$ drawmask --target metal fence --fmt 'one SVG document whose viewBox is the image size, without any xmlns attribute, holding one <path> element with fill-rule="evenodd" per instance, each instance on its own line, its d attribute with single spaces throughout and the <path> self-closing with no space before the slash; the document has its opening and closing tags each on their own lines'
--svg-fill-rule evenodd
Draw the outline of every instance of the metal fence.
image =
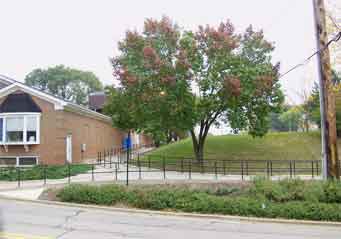
<svg viewBox="0 0 341 239">
<path fill-rule="evenodd" d="M 151 179 L 150 175 L 153 174 L 153 179 L 163 180 L 172 179 L 175 175 L 179 178 L 188 180 L 203 179 L 228 180 L 232 177 L 242 180 L 247 180 L 254 176 L 261 176 L 266 177 L 271 180 L 277 177 L 285 177 L 294 178 L 298 176 L 303 176 L 308 179 L 313 179 L 320 178 L 321 172 L 321 160 L 219 160 L 212 158 L 207 158 L 202 161 L 197 161 L 193 158 L 187 157 L 171 157 L 163 155 L 144 155 L 139 152 L 140 147 L 136 146 L 133 150 L 127 153 L 125 149 L 115 149 L 105 150 L 99 153 L 96 162 L 91 164 L 70 164 L 61 166 L 51 165 L 38 165 L 33 168 L 9 167 L 0 168 L 0 180 L 9 180 L 16 183 L 17 187 L 21 187 L 23 182 L 30 180 L 30 183 L 35 182 L 45 185 L 49 183 L 61 183 L 103 181 L 124 181 L 128 185 L 131 180 L 136 180 Z M 63 172 L 56 178 L 53 171 Z M 79 171 L 79 167 L 83 167 L 83 171 Z"/>
</svg>

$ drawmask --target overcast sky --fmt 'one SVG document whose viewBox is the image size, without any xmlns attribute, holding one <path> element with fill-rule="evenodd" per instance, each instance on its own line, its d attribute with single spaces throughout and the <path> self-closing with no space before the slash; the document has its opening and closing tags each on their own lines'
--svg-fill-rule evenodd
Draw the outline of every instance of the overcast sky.
<svg viewBox="0 0 341 239">
<path fill-rule="evenodd" d="M 300 62 L 315 50 L 315 45 L 312 0 L 212 0 L 142 0 L 126 0 L 122 1 L 104 0 L 32 0 L 28 1 L 12 0 L 0 0 L 0 73 L 23 82 L 25 75 L 34 69 L 62 64 L 83 70 L 93 71 L 105 85 L 113 83 L 112 70 L 108 59 L 117 53 L 117 42 L 123 38 L 127 29 L 141 29 L 145 18 L 159 18 L 163 15 L 169 16 L 185 29 L 194 29 L 201 24 L 208 24 L 215 25 L 228 18 L 234 23 L 238 31 L 244 30 L 249 24 L 253 24 L 257 29 L 263 29 L 268 40 L 275 42 L 276 49 L 274 55 L 274 59 L 281 62 L 283 72 Z M 288 96 L 289 101 L 300 101 L 298 94 L 304 90 L 308 90 L 316 77 L 314 63 L 296 70 L 282 79 L 283 88 Z"/>
</svg>

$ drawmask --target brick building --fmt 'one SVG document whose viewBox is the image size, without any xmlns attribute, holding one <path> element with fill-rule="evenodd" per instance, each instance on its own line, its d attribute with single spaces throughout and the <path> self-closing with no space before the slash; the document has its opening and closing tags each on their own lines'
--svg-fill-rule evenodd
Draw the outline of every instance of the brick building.
<svg viewBox="0 0 341 239">
<path fill-rule="evenodd" d="M 112 127 L 111 118 L 98 112 L 70 102 L 65 101 L 59 98 L 36 89 L 19 82 L 6 78 L 0 76 L 0 165 L 15 165 L 20 166 L 40 164 L 56 164 L 88 162 L 95 160 L 98 152 L 102 150 L 117 147 L 121 147 L 125 133 Z M 138 135 L 139 142 L 133 142 L 140 144 L 145 144 L 150 138 Z"/>
</svg>

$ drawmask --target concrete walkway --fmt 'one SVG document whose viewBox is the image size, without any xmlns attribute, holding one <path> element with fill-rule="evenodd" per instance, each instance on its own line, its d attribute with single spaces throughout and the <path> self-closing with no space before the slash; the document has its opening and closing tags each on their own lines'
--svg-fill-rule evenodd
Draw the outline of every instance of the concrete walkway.
<svg viewBox="0 0 341 239">
<path fill-rule="evenodd" d="M 31 199 L 37 199 L 44 188 L 71 183 L 103 183 L 108 182 L 125 183 L 127 177 L 126 168 L 126 164 L 120 164 L 120 166 L 116 171 L 113 165 L 111 169 L 109 165 L 105 166 L 96 166 L 93 175 L 90 170 L 88 173 L 76 175 L 69 178 L 59 179 L 47 179 L 45 184 L 44 180 L 33 180 L 20 182 L 20 188 L 17 182 L 0 182 L 0 195 L 12 197 Z M 191 181 L 202 182 L 214 182 L 235 181 L 248 180 L 252 180 L 255 176 L 228 175 L 205 173 L 205 174 L 194 172 L 185 172 L 183 173 L 175 171 L 168 171 L 164 172 L 158 169 L 152 169 L 141 167 L 141 173 L 139 172 L 139 168 L 135 166 L 129 166 L 129 183 L 136 183 L 159 184 L 165 182 L 173 183 L 186 181 L 187 182 Z M 287 178 L 287 174 L 282 176 L 274 176 L 270 179 L 277 180 Z M 304 180 L 309 180 L 312 176 L 298 176 L 295 178 L 300 178 Z M 316 180 L 321 178 L 315 177 Z"/>
<path fill-rule="evenodd" d="M 127 178 L 127 172 L 126 174 L 127 164 L 121 164 L 116 168 L 114 163 L 118 161 L 118 157 L 112 157 L 112 164 L 108 163 L 109 161 L 105 164 L 95 166 L 94 171 L 91 170 L 86 173 L 81 174 L 62 179 L 47 179 L 46 182 L 43 180 L 30 180 L 18 182 L 0 181 L 0 195 L 8 197 L 31 199 L 37 199 L 41 193 L 45 188 L 72 183 L 105 183 L 110 182 L 125 183 Z M 143 167 L 139 168 L 133 165 L 129 165 L 129 172 L 128 177 L 130 183 L 136 183 L 159 184 L 165 182 L 174 183 L 186 181 L 205 182 L 216 182 L 250 180 L 254 179 L 254 176 L 230 175 L 207 173 L 189 172 L 187 171 L 182 173 L 177 171 L 163 171 L 159 169 Z M 288 175 L 284 175 L 280 176 L 271 176 L 272 181 L 290 177 Z M 144 153 L 151 150 L 153 148 L 141 148 L 138 153 Z M 296 178 L 300 178 L 306 180 L 310 180 L 312 176 L 296 176 Z M 315 177 L 315 179 L 320 179 L 320 177 Z"/>
</svg>

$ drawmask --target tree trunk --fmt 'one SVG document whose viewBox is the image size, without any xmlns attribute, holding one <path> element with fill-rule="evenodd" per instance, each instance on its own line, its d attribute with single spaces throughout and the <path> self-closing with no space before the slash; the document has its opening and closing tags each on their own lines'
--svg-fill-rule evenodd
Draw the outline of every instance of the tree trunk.
<svg viewBox="0 0 341 239">
<path fill-rule="evenodd" d="M 204 160 L 203 150 L 204 150 L 203 144 L 199 144 L 197 148 L 195 150 L 195 157 L 196 161 L 201 162 Z"/>
<path fill-rule="evenodd" d="M 204 146 L 206 138 L 206 134 L 199 134 L 199 138 L 198 140 L 195 134 L 193 129 L 192 131 L 191 129 L 191 134 L 193 146 L 194 155 L 197 162 L 202 162 L 204 159 Z"/>
</svg>

